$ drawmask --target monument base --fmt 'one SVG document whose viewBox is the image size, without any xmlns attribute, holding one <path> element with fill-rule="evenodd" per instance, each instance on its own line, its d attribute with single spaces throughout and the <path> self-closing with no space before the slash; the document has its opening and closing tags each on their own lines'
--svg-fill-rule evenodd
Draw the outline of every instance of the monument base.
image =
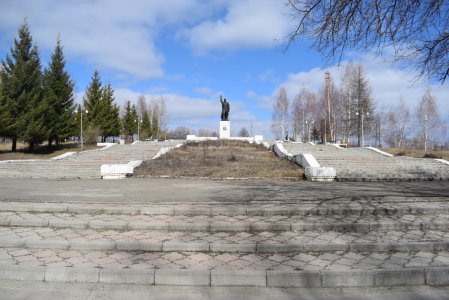
<svg viewBox="0 0 449 300">
<path fill-rule="evenodd" d="M 230 137 L 230 121 L 220 121 L 219 136 L 220 139 L 229 139 Z"/>
</svg>

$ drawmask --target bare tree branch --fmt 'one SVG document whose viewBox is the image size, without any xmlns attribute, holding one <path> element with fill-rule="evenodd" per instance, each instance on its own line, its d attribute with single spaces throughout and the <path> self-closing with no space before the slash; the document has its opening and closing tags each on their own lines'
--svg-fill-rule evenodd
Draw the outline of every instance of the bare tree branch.
<svg viewBox="0 0 449 300">
<path fill-rule="evenodd" d="M 436 79 L 443 83 L 449 77 L 449 0 L 424 0 L 420 1 L 412 0 L 337 0 L 287 0 L 286 5 L 290 8 L 292 17 L 296 25 L 294 29 L 286 39 L 286 50 L 299 37 L 309 38 L 313 43 L 313 47 L 322 53 L 329 62 L 340 61 L 347 50 L 352 49 L 367 51 L 373 51 L 380 56 L 388 46 L 394 48 L 393 61 L 403 62 L 410 67 L 415 68 L 423 76 Z"/>
</svg>

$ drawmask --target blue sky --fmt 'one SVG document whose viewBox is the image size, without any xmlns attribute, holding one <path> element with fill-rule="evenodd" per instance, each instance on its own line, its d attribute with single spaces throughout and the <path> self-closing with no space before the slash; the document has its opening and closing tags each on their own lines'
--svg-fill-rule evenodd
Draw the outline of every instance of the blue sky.
<svg viewBox="0 0 449 300">
<path fill-rule="evenodd" d="M 306 87 L 317 93 L 324 80 L 324 71 L 329 70 L 338 85 L 343 68 L 336 65 L 326 65 L 320 54 L 310 49 L 308 41 L 298 41 L 285 53 L 281 40 L 292 30 L 292 23 L 282 0 L 130 0 L 126 1 L 106 0 L 69 0 L 65 1 L 49 0 L 2 0 L 0 6 L 0 58 L 4 59 L 17 35 L 17 29 L 27 16 L 32 35 L 40 50 L 43 66 L 47 65 L 59 33 L 67 60 L 67 68 L 75 83 L 76 100 L 80 101 L 95 69 L 99 70 L 103 83 L 110 83 L 114 89 L 117 102 L 121 107 L 126 100 L 137 101 L 139 94 L 144 94 L 148 102 L 161 96 L 166 99 L 170 130 L 180 125 L 195 129 L 203 128 L 213 131 L 218 130 L 220 111 L 219 95 L 223 94 L 231 104 L 231 133 L 235 135 L 243 125 L 249 129 L 252 123 L 254 134 L 261 134 L 270 139 L 271 108 L 277 92 L 281 86 L 285 86 L 291 100 L 302 87 Z M 388 108 L 397 104 L 401 97 L 413 108 L 418 103 L 427 86 L 431 87 L 441 108 L 443 118 L 449 117 L 449 85 L 424 81 L 414 82 L 416 73 L 374 58 L 370 53 L 348 53 L 340 64 L 344 66 L 347 61 L 360 62 L 365 66 L 378 106 Z"/>
</svg>

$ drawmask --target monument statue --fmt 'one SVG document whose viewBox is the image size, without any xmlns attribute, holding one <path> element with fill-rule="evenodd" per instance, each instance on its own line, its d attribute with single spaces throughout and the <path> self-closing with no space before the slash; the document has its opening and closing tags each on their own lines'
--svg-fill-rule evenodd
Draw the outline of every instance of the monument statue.
<svg viewBox="0 0 449 300">
<path fill-rule="evenodd" d="M 226 101 L 226 97 L 223 101 L 223 98 L 221 94 L 220 97 L 220 101 L 222 105 L 221 121 L 229 121 L 229 115 L 230 107 L 229 102 Z"/>
</svg>

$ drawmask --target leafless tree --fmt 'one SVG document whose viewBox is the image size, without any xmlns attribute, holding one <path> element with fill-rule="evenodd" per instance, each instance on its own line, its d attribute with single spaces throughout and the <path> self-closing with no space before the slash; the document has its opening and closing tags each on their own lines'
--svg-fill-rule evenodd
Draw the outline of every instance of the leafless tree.
<svg viewBox="0 0 449 300">
<path fill-rule="evenodd" d="M 168 119 L 166 107 L 166 103 L 165 98 L 161 97 L 157 99 L 155 98 L 152 99 L 149 105 L 148 111 L 150 112 L 151 116 L 151 124 L 153 136 L 155 138 L 163 137 L 160 135 L 166 133 L 167 131 Z"/>
<path fill-rule="evenodd" d="M 320 0 L 286 0 L 286 4 L 289 8 L 295 25 L 294 29 L 287 38 L 287 48 L 297 37 L 306 37 L 313 41 L 313 47 L 322 53 L 330 61 L 341 60 L 343 53 L 350 49 L 374 51 L 379 55 L 393 49 L 392 58 L 396 61 L 400 61 L 418 70 L 419 74 L 433 78 L 443 82 L 449 75 L 449 0 L 422 1 L 412 0 L 395 1 L 387 0 L 344 0 L 340 1 Z"/>
<path fill-rule="evenodd" d="M 364 136 L 368 134 L 372 128 L 372 123 L 374 116 L 374 101 L 371 88 L 363 67 L 360 63 L 354 66 L 353 64 L 348 64 L 343 74 L 344 96 L 342 103 L 344 110 L 345 133 L 347 140 L 352 133 L 356 133 L 359 147 L 363 145 Z"/>
<path fill-rule="evenodd" d="M 289 101 L 287 97 L 287 93 L 285 88 L 281 87 L 276 98 L 276 101 L 273 106 L 272 121 L 271 128 L 272 132 L 277 139 L 284 138 L 288 134 L 289 118 Z"/>
<path fill-rule="evenodd" d="M 216 136 L 216 132 L 213 132 L 207 129 L 202 128 L 198 130 L 198 136 L 201 137 L 211 137 Z"/>
<path fill-rule="evenodd" d="M 189 128 L 180 126 L 181 127 L 177 127 L 175 130 L 170 132 L 169 137 L 173 139 L 186 139 L 186 136 L 190 134 L 191 134 L 191 130 Z"/>
<path fill-rule="evenodd" d="M 430 89 L 427 89 L 416 109 L 416 116 L 420 129 L 422 132 L 422 137 L 424 146 L 424 150 L 427 151 L 429 137 L 441 124 L 441 122 L 437 104 L 435 98 L 431 93 Z"/>
<path fill-rule="evenodd" d="M 145 96 L 142 94 L 140 95 L 139 95 L 137 103 L 137 112 L 140 120 L 142 120 L 145 113 L 146 113 L 147 109 L 147 105 Z"/>
<path fill-rule="evenodd" d="M 242 127 L 239 132 L 238 135 L 240 137 L 249 137 L 250 135 L 249 131 L 245 128 L 247 127 Z"/>
<path fill-rule="evenodd" d="M 304 102 L 302 92 L 305 89 L 302 89 L 299 94 L 296 95 L 293 101 L 291 109 L 291 118 L 293 133 L 293 137 L 296 139 L 299 135 L 301 131 L 303 139 L 305 136 L 305 113 Z"/>
<path fill-rule="evenodd" d="M 304 100 L 304 111 L 305 127 L 307 139 L 308 143 L 312 140 L 311 135 L 313 131 L 319 123 L 320 118 L 319 111 L 319 107 L 316 94 L 305 88 L 301 90 L 301 94 Z"/>
<path fill-rule="evenodd" d="M 411 115 L 408 107 L 401 98 L 399 103 L 397 107 L 392 108 L 387 114 L 388 131 L 387 132 L 387 142 L 392 146 L 402 149 L 405 145 L 406 140 L 410 133 L 411 127 Z"/>
<path fill-rule="evenodd" d="M 325 72 L 325 81 L 322 89 L 320 95 L 320 103 L 322 118 L 321 122 L 323 127 L 322 134 L 324 143 L 329 140 L 336 141 L 337 123 L 339 123 L 339 115 L 340 95 L 340 91 L 335 85 L 332 79 L 330 72 Z"/>
</svg>

